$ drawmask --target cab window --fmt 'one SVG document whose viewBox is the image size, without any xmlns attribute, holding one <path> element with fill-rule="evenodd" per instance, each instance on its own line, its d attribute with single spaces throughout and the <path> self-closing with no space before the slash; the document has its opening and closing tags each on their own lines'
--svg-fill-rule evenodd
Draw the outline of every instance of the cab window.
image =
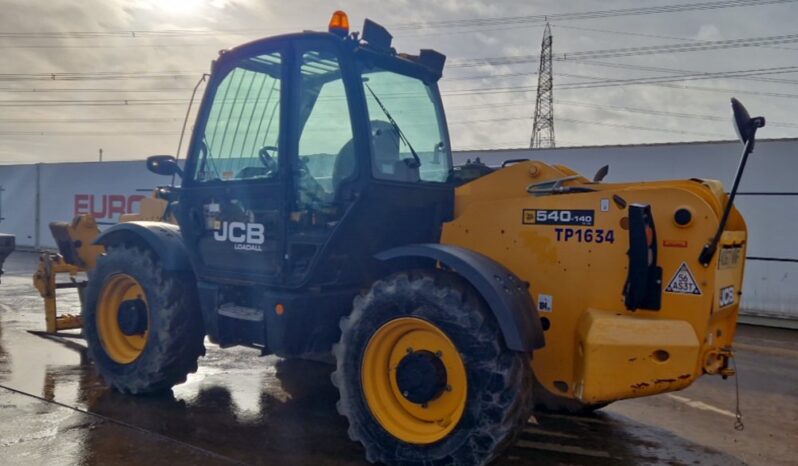
<svg viewBox="0 0 798 466">
<path fill-rule="evenodd" d="M 346 93 L 337 56 L 333 51 L 309 51 L 302 54 L 300 70 L 300 108 L 299 115 L 301 127 L 298 150 L 298 168 L 295 172 L 295 184 L 297 191 L 297 201 L 301 207 L 310 208 L 322 207 L 334 202 L 336 193 L 341 183 L 354 175 L 356 165 L 353 141 L 353 135 Z"/>
<path fill-rule="evenodd" d="M 199 145 L 199 155 L 194 177 L 198 182 L 267 179 L 276 177 L 279 166 L 278 150 L 280 129 L 281 59 L 279 52 L 246 59 L 226 75 L 217 88 Z"/>
<path fill-rule="evenodd" d="M 372 150 L 372 175 L 378 179 L 408 182 L 446 182 L 451 166 L 449 149 L 444 145 L 446 140 L 439 107 L 434 98 L 435 93 L 427 84 L 416 78 L 373 67 L 363 73 L 363 83 L 369 114 Z"/>
</svg>

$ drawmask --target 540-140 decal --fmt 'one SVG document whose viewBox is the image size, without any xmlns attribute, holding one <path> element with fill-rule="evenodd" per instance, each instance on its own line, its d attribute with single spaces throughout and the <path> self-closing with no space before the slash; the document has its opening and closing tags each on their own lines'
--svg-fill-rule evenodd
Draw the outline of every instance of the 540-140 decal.
<svg viewBox="0 0 798 466">
<path fill-rule="evenodd" d="M 587 209 L 523 209 L 522 223 L 527 225 L 562 226 L 594 227 L 595 211 Z M 557 241 L 562 242 L 608 243 L 613 244 L 615 240 L 614 229 L 579 228 L 559 227 L 554 229 Z"/>
<path fill-rule="evenodd" d="M 523 209 L 522 223 L 529 225 L 563 225 L 590 226 L 594 226 L 595 210 L 563 209 Z"/>
</svg>

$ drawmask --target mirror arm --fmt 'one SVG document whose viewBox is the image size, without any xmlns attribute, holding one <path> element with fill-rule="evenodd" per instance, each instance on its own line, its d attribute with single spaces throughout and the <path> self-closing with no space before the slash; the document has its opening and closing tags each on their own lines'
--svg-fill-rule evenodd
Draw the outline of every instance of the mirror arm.
<svg viewBox="0 0 798 466">
<path fill-rule="evenodd" d="M 724 230 L 733 205 L 747 160 L 754 147 L 755 135 L 756 128 L 754 128 L 754 132 L 751 136 L 745 143 L 742 156 L 737 169 L 733 185 L 718 228 L 710 243 L 705 244 L 699 256 L 699 261 L 704 267 L 708 267 L 715 253 L 722 234 Z"/>
</svg>

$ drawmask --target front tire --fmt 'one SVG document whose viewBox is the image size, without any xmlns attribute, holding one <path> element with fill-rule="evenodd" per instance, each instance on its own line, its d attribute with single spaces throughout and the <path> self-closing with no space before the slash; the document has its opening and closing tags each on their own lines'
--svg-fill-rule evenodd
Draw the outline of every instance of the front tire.
<svg viewBox="0 0 798 466">
<path fill-rule="evenodd" d="M 531 355 L 507 349 L 498 325 L 489 308 L 470 285 L 457 275 L 440 270 L 410 273 L 399 273 L 375 283 L 366 295 L 356 298 L 352 314 L 341 321 L 342 337 L 333 350 L 338 367 L 331 377 L 340 394 L 337 410 L 349 420 L 349 438 L 362 443 L 370 462 L 407 465 L 436 464 L 483 465 L 498 457 L 513 441 L 528 419 L 532 390 Z"/>
<path fill-rule="evenodd" d="M 205 354 L 204 333 L 193 276 L 165 271 L 156 256 L 149 250 L 130 245 L 110 246 L 108 252 L 98 258 L 97 266 L 91 274 L 86 292 L 86 304 L 84 312 L 85 334 L 88 344 L 88 352 L 105 381 L 120 392 L 134 394 L 145 394 L 163 391 L 185 381 L 188 374 L 196 371 L 198 358 Z"/>
</svg>

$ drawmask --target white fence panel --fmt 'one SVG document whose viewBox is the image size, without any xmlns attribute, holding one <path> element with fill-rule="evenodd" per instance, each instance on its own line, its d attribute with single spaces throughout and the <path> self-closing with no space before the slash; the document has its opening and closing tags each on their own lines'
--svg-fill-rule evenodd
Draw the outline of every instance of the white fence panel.
<svg viewBox="0 0 798 466">
<path fill-rule="evenodd" d="M 37 165 L 18 165 L 16 166 L 0 166 L 0 232 L 15 234 L 17 246 L 34 246 L 36 242 L 36 229 Z"/>
</svg>

